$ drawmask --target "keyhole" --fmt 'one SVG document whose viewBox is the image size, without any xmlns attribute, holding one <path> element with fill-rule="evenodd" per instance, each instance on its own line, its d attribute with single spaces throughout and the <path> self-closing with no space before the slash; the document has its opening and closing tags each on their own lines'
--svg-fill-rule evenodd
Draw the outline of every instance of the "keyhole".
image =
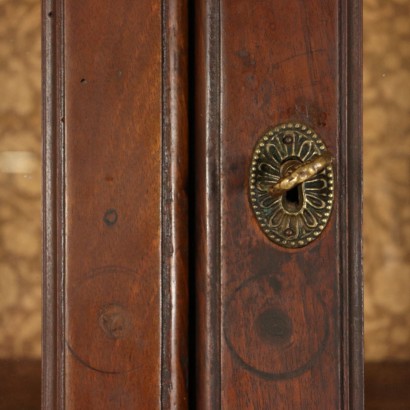
<svg viewBox="0 0 410 410">
<path fill-rule="evenodd" d="M 300 211 L 300 210 L 303 206 L 302 189 L 301 185 L 300 185 L 293 188 L 286 192 L 283 196 L 283 205 L 285 209 L 289 212 L 294 213 Z"/>
<path fill-rule="evenodd" d="M 285 192 L 282 197 L 282 203 L 285 210 L 291 213 L 297 213 L 301 210 L 303 206 L 304 200 L 303 183 Z M 301 164 L 301 161 L 298 159 L 290 159 L 283 163 L 281 169 L 281 174 L 285 176 L 290 174 L 295 168 Z"/>
<path fill-rule="evenodd" d="M 286 192 L 286 201 L 296 207 L 298 207 L 300 203 L 299 196 L 299 191 L 298 187 L 295 187 Z"/>
</svg>

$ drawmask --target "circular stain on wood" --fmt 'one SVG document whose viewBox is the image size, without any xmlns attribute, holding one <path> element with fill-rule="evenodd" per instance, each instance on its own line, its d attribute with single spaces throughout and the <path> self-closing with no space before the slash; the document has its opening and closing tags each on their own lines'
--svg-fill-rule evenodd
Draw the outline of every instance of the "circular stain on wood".
<svg viewBox="0 0 410 410">
<path fill-rule="evenodd" d="M 269 343 L 277 345 L 289 342 L 292 335 L 292 322 L 287 314 L 280 309 L 275 307 L 273 307 L 262 312 L 256 319 L 254 325 L 257 333 L 261 339 Z"/>
<path fill-rule="evenodd" d="M 303 278 L 288 277 L 282 278 L 272 275 L 257 275 L 246 280 L 233 291 L 227 300 L 224 310 L 223 326 L 225 341 L 229 350 L 236 362 L 248 371 L 264 379 L 273 380 L 291 379 L 302 374 L 313 366 L 322 354 L 327 343 L 329 334 L 329 321 L 326 307 L 314 289 L 307 285 Z"/>
<path fill-rule="evenodd" d="M 119 374 L 134 371 L 142 366 L 152 351 L 152 339 L 144 336 L 157 329 L 158 324 L 155 322 L 156 314 L 150 302 L 152 297 L 140 283 L 142 272 L 117 266 L 108 266 L 93 270 L 81 281 L 74 286 L 68 288 L 68 297 L 71 302 L 67 307 L 67 348 L 76 360 L 87 368 L 103 373 L 112 374 Z"/>
</svg>

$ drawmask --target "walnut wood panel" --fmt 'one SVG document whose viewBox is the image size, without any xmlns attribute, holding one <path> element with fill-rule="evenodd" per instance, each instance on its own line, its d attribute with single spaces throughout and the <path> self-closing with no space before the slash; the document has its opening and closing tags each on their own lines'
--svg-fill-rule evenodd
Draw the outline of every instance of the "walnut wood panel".
<svg viewBox="0 0 410 410">
<path fill-rule="evenodd" d="M 242 0 L 197 0 L 196 73 L 197 248 L 196 261 L 198 311 L 197 405 L 201 409 L 359 409 L 363 407 L 362 386 L 362 328 L 360 242 L 361 210 L 361 1 L 323 0 L 312 1 L 290 0 L 249 2 Z M 318 133 L 335 159 L 335 202 L 329 222 L 323 233 L 312 243 L 300 249 L 283 249 L 268 239 L 257 224 L 249 203 L 248 174 L 255 144 L 270 127 L 287 122 L 304 123 Z"/>
<path fill-rule="evenodd" d="M 128 2 L 124 0 L 100 2 L 94 0 L 44 2 L 44 89 L 45 231 L 43 409 L 132 409 L 187 408 L 187 219 L 186 179 L 187 175 L 187 8 L 185 0 Z"/>
</svg>

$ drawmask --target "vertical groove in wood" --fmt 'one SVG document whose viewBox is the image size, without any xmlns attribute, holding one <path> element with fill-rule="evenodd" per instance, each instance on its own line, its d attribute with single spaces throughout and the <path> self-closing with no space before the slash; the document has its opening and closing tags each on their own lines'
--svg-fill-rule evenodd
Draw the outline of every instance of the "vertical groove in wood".
<svg viewBox="0 0 410 410">
<path fill-rule="evenodd" d="M 363 10 L 362 0 L 350 0 L 348 14 L 348 37 L 347 50 L 348 66 L 347 70 L 348 98 L 348 123 L 347 127 L 348 165 L 348 183 L 349 191 L 347 209 L 349 209 L 349 227 L 348 231 L 349 239 L 349 261 L 348 268 L 349 284 L 349 297 L 347 301 L 350 309 L 349 316 L 350 327 L 349 342 L 350 359 L 348 364 L 350 381 L 349 388 L 350 394 L 349 399 L 350 409 L 364 409 L 364 365 L 363 342 L 363 284 L 362 261 L 362 132 L 362 33 Z"/>
<path fill-rule="evenodd" d="M 339 2 L 340 74 L 340 145 L 339 168 L 341 184 L 339 199 L 340 207 L 339 216 L 340 229 L 341 299 L 342 312 L 341 325 L 341 334 L 343 339 L 341 357 L 342 357 L 341 374 L 343 382 L 342 397 L 342 408 L 347 409 L 364 409 L 364 365 L 363 342 L 363 286 L 362 263 L 362 0 L 341 1 Z"/>
<path fill-rule="evenodd" d="M 56 394 L 56 343 L 54 330 L 57 322 L 56 317 L 55 289 L 56 283 L 54 276 L 56 262 L 55 258 L 56 248 L 55 240 L 56 220 L 54 195 L 55 189 L 55 176 L 54 165 L 55 145 L 52 140 L 54 119 L 54 113 L 53 108 L 55 103 L 54 92 L 54 71 L 52 67 L 55 50 L 53 20 L 48 17 L 48 13 L 52 12 L 52 0 L 44 0 L 42 6 L 42 19 L 43 23 L 42 34 L 42 90 L 43 110 L 42 114 L 43 142 L 43 267 L 43 280 L 42 347 L 42 408 L 47 409 L 55 408 L 57 403 Z"/>
<path fill-rule="evenodd" d="M 65 334 L 64 319 L 64 259 L 65 255 L 64 242 L 64 211 L 65 201 L 64 184 L 65 180 L 64 157 L 64 51 L 64 22 L 63 1 L 42 0 L 42 73 L 43 111 L 42 115 L 43 139 L 43 313 L 42 336 L 42 408 L 46 410 L 64 409 L 64 362 L 65 358 L 64 347 Z"/>
<path fill-rule="evenodd" d="M 162 305 L 162 327 L 161 404 L 163 409 L 185 409 L 188 405 L 188 236 L 188 199 L 187 195 L 188 165 L 188 41 L 187 0 L 163 0 L 162 5 L 162 97 L 163 111 L 162 134 L 162 277 L 161 281 Z"/>
<path fill-rule="evenodd" d="M 221 333 L 220 270 L 220 107 L 220 0 L 199 0 L 194 3 L 196 8 L 195 59 L 195 128 L 196 174 L 195 178 L 196 194 L 196 269 L 197 327 L 196 338 L 197 342 L 196 397 L 196 406 L 202 410 L 215 410 L 221 408 L 221 371 L 220 348 Z"/>
<path fill-rule="evenodd" d="M 57 34 L 58 49 L 57 58 L 58 75 L 56 85 L 58 98 L 56 103 L 57 111 L 56 124 L 57 154 L 56 159 L 57 171 L 57 182 L 58 220 L 56 236 L 59 245 L 57 251 L 58 264 L 57 268 L 58 288 L 57 318 L 59 323 L 57 327 L 58 341 L 58 358 L 59 362 L 58 369 L 58 404 L 60 409 L 65 409 L 66 397 L 66 382 L 65 378 L 66 372 L 66 279 L 67 272 L 66 265 L 66 185 L 66 138 L 65 115 L 65 24 L 65 0 L 59 0 L 55 2 L 56 6 Z"/>
<path fill-rule="evenodd" d="M 339 231 L 345 231 L 348 227 L 347 219 L 348 213 L 346 206 L 342 206 L 342 202 L 347 196 L 348 189 L 347 180 L 347 145 L 345 141 L 347 120 L 347 59 L 343 57 L 346 53 L 347 41 L 347 10 L 345 6 L 346 2 L 339 0 L 339 25 L 338 29 L 339 43 L 339 53 L 341 57 L 339 60 L 339 134 L 340 135 L 339 142 L 338 172 L 340 180 L 338 202 L 341 205 L 338 214 Z M 340 334 L 341 338 L 340 349 L 341 364 L 340 368 L 341 378 L 343 385 L 340 392 L 341 408 L 347 410 L 349 406 L 350 387 L 349 372 L 346 366 L 349 361 L 349 341 L 348 337 L 349 325 L 349 307 L 348 303 L 344 303 L 347 299 L 349 295 L 349 283 L 348 276 L 341 274 L 348 269 L 348 244 L 345 236 L 338 236 L 338 243 L 340 262 L 340 276 L 339 281 L 341 305 L 340 312 Z"/>
</svg>

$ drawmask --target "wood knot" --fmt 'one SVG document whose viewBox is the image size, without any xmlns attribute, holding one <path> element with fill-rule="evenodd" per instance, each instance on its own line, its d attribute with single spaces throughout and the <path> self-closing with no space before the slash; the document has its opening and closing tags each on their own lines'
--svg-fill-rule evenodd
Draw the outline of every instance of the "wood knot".
<svg viewBox="0 0 410 410">
<path fill-rule="evenodd" d="M 131 326 L 131 322 L 129 314 L 125 308 L 120 305 L 116 304 L 111 304 L 103 307 L 100 312 L 99 319 L 99 324 L 102 329 L 106 335 L 110 338 L 115 339 L 121 339 L 126 337 L 129 333 Z"/>
<path fill-rule="evenodd" d="M 109 209 L 105 212 L 103 220 L 104 222 L 107 226 L 111 226 L 115 225 L 118 219 L 118 215 L 116 210 L 114 209 Z"/>
</svg>

